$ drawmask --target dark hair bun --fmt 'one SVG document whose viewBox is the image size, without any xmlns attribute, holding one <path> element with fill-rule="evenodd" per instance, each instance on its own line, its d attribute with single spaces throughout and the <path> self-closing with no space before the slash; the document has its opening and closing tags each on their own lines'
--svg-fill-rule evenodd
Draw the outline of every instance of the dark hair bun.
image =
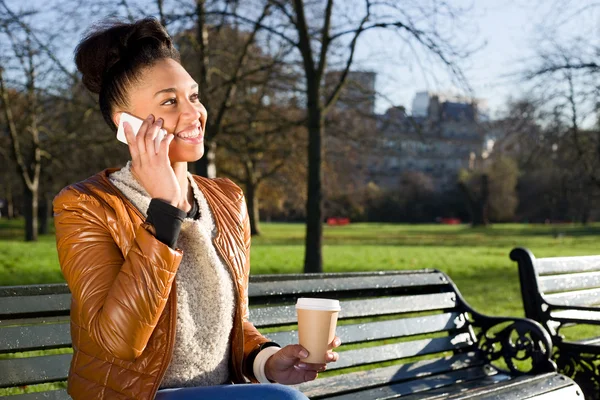
<svg viewBox="0 0 600 400">
<path fill-rule="evenodd" d="M 75 50 L 75 61 L 78 69 L 83 75 L 82 79 L 83 83 L 91 92 L 100 94 L 104 81 L 110 76 L 109 71 L 118 64 L 123 62 L 128 65 L 118 69 L 123 70 L 130 66 L 144 66 L 151 65 L 160 55 L 178 59 L 178 52 L 174 47 L 170 37 L 160 22 L 153 18 L 145 18 L 133 23 L 111 22 L 103 22 L 94 26 L 78 45 Z"/>
</svg>

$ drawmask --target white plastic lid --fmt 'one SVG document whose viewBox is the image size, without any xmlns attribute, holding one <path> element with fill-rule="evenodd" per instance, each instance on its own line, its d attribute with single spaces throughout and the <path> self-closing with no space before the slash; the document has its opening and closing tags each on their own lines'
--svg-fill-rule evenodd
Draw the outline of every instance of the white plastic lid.
<svg viewBox="0 0 600 400">
<path fill-rule="evenodd" d="M 296 305 L 296 309 L 316 310 L 321 311 L 340 311 L 341 309 L 340 304 L 338 300 L 331 299 L 311 298 L 298 298 Z"/>
</svg>

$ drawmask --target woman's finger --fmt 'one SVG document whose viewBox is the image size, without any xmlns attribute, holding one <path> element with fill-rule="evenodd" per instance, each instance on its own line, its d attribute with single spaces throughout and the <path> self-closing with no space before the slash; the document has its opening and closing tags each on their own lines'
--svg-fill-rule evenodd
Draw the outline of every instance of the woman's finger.
<svg viewBox="0 0 600 400">
<path fill-rule="evenodd" d="M 124 130 L 126 138 L 130 153 L 132 157 L 132 160 L 135 160 L 139 155 L 138 149 L 136 144 L 135 135 L 133 132 L 133 129 L 129 122 L 124 122 L 123 125 Z"/>
<path fill-rule="evenodd" d="M 146 150 L 151 154 L 156 154 L 155 141 L 159 131 L 161 129 L 163 122 L 162 118 L 158 118 L 147 130 L 145 134 L 145 138 Z"/>
<path fill-rule="evenodd" d="M 325 363 L 305 363 L 301 362 L 296 364 L 296 368 L 301 370 L 310 371 L 323 371 L 327 368 Z"/>
<path fill-rule="evenodd" d="M 326 356 L 327 363 L 328 362 L 334 362 L 338 361 L 339 358 L 339 354 L 335 352 L 328 352 Z"/>
<path fill-rule="evenodd" d="M 167 157 L 168 157 L 168 153 L 170 145 L 170 144 L 174 139 L 175 135 L 167 133 L 163 139 L 160 143 L 159 150 L 158 154 L 162 157 L 166 156 Z"/>
<path fill-rule="evenodd" d="M 330 347 L 333 348 L 339 347 L 341 344 L 341 340 L 340 338 L 336 336 L 332 342 L 331 341 Z"/>
<path fill-rule="evenodd" d="M 143 122 L 138 133 L 136 137 L 136 141 L 139 153 L 143 157 L 147 152 L 146 140 L 145 140 L 147 132 L 149 128 L 154 122 L 154 117 L 151 113 Z"/>
</svg>

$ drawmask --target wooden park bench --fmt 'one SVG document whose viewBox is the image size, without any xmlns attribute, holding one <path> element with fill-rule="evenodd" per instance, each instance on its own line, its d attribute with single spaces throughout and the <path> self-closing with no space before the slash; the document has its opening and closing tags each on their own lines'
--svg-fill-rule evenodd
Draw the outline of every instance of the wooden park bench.
<svg viewBox="0 0 600 400">
<path fill-rule="evenodd" d="M 317 380 L 296 386 L 309 397 L 315 399 L 370 399 L 395 398 L 410 399 L 582 399 L 581 390 L 571 379 L 555 372 L 555 365 L 550 359 L 551 340 L 547 332 L 538 324 L 527 319 L 486 317 L 469 308 L 447 275 L 435 270 L 399 272 L 252 276 L 249 288 L 250 319 L 268 337 L 282 345 L 296 343 L 294 303 L 298 297 L 338 298 L 342 305 L 337 332 L 343 341 L 338 362 L 332 364 Z M 68 324 L 69 294 L 66 285 L 44 285 L 0 289 L 0 355 L 23 351 L 70 348 L 71 343 Z M 0 387 L 19 387 L 45 382 L 65 382 L 68 371 L 71 354 L 0 359 Z M 67 399 L 66 391 L 62 389 L 36 394 L 16 395 L 7 399 Z"/>
<path fill-rule="evenodd" d="M 521 291 L 526 316 L 541 323 L 551 335 L 554 347 L 553 358 L 557 364 L 559 371 L 575 380 L 583 390 L 586 399 L 600 399 L 600 256 L 584 256 L 537 258 L 526 248 L 516 248 L 510 252 L 510 258 L 518 263 Z M 588 328 L 582 333 L 588 333 L 584 339 L 574 339 L 579 325 Z M 591 336 L 589 331 L 595 331 Z"/>
</svg>

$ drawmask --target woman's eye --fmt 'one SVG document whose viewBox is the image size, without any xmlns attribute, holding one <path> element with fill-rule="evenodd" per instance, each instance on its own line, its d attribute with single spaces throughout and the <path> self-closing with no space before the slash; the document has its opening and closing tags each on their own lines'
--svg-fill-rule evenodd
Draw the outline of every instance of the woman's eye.
<svg viewBox="0 0 600 400">
<path fill-rule="evenodd" d="M 193 93 L 195 94 L 192 94 L 190 98 L 192 101 L 199 100 L 199 94 L 197 93 Z"/>
<path fill-rule="evenodd" d="M 169 105 L 174 104 L 176 100 L 175 98 L 170 98 L 172 99 L 169 99 L 162 103 L 161 105 Z"/>
</svg>

